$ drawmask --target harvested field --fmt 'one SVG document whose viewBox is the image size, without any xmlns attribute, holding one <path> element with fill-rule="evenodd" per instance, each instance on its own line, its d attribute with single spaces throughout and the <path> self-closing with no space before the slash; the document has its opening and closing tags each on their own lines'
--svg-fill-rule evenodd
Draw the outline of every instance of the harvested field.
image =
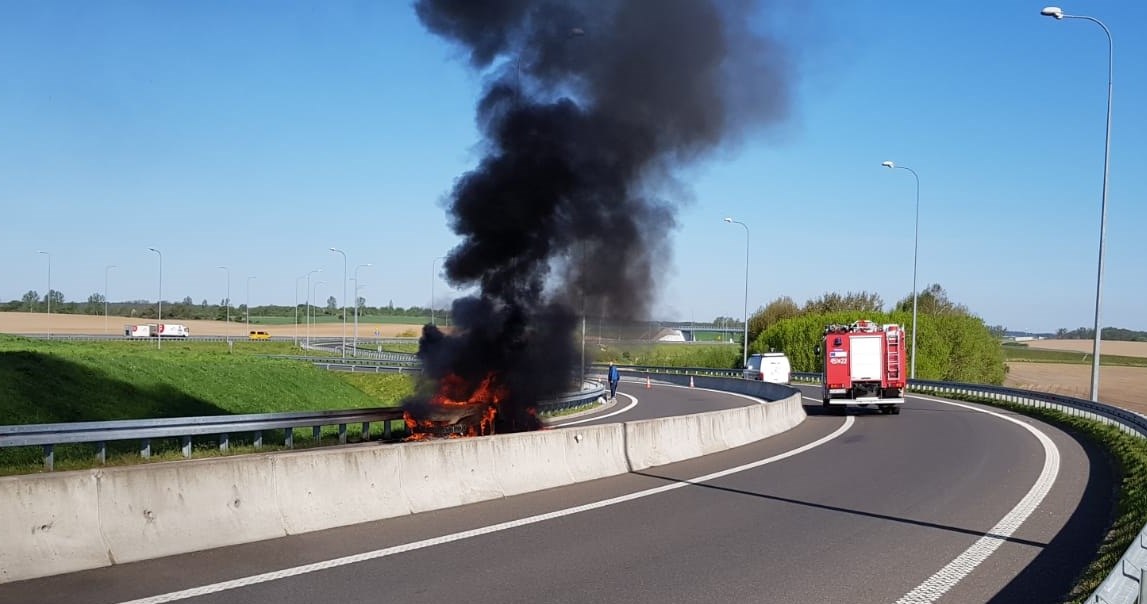
<svg viewBox="0 0 1147 604">
<path fill-rule="evenodd" d="M 85 315 L 53 314 L 49 317 L 46 313 L 0 312 L 0 332 L 14 335 L 29 334 L 42 334 L 50 331 L 54 334 L 89 335 L 122 335 L 125 324 L 155 323 L 157 321 L 119 317 L 108 317 L 105 330 L 105 321 L 103 315 Z M 193 336 L 225 336 L 246 337 L 247 329 L 243 322 L 233 322 L 229 325 L 223 321 L 214 321 L 165 319 L 164 323 L 177 323 L 187 325 Z M 413 325 L 366 323 L 359 321 L 358 332 L 360 339 L 374 337 L 377 330 L 380 337 L 417 337 L 421 335 L 421 326 Z M 342 323 L 317 323 L 310 326 L 311 337 L 340 337 L 343 332 Z M 294 324 L 284 325 L 252 325 L 250 329 L 265 331 L 274 336 L 290 337 L 296 333 Z M 353 322 L 348 320 L 346 331 L 348 339 L 353 333 Z M 297 331 L 300 336 L 306 335 L 306 324 L 300 324 Z"/>
<path fill-rule="evenodd" d="M 1021 343 L 1027 344 L 1028 348 L 1079 352 L 1084 353 L 1092 353 L 1093 340 L 1035 340 Z M 1101 344 L 1101 358 L 1106 355 L 1111 355 L 1147 357 L 1147 342 L 1108 341 L 1104 340 Z"/>
<path fill-rule="evenodd" d="M 1005 386 L 1060 394 L 1087 399 L 1090 395 L 1091 366 L 1083 364 L 1008 362 L 1009 371 L 1005 380 Z M 1100 366 L 1100 401 L 1141 413 L 1147 414 L 1147 367 L 1120 367 Z"/>
</svg>

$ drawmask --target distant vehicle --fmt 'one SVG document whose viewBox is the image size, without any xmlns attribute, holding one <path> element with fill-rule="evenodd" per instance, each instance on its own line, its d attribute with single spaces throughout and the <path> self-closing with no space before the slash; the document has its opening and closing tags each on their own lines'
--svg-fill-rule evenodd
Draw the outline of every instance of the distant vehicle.
<svg viewBox="0 0 1147 604">
<path fill-rule="evenodd" d="M 264 331 L 249 331 L 249 340 L 270 340 L 271 336 L 268 332 Z"/>
<path fill-rule="evenodd" d="M 180 324 L 158 324 L 124 325 L 124 335 L 128 337 L 161 337 L 168 338 L 173 337 L 184 338 L 190 336 L 190 331 L 187 326 Z"/>
<path fill-rule="evenodd" d="M 743 372 L 743 377 L 747 379 L 789 385 L 791 381 L 791 362 L 784 353 L 776 352 L 769 353 L 753 354 L 748 358 L 746 367 Z"/>
<path fill-rule="evenodd" d="M 822 390 L 824 408 L 836 407 L 843 412 L 848 404 L 865 406 L 876 405 L 882 414 L 898 414 L 903 403 L 906 381 L 903 370 L 902 352 L 904 344 L 904 332 L 900 325 L 894 324 L 879 325 L 871 321 L 860 320 L 848 325 L 830 325 L 825 328 L 822 345 L 816 347 L 816 353 L 821 359 L 823 369 Z"/>
</svg>

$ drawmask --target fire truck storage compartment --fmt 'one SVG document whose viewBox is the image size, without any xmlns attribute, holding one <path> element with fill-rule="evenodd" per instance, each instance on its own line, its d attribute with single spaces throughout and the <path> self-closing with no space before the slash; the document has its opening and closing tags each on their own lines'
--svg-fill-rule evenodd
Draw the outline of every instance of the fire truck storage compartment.
<svg viewBox="0 0 1147 604">
<path fill-rule="evenodd" d="M 850 377 L 853 382 L 862 381 L 881 381 L 883 373 L 883 351 L 881 335 L 864 336 L 852 334 L 851 339 L 850 354 L 851 358 L 850 367 Z"/>
</svg>

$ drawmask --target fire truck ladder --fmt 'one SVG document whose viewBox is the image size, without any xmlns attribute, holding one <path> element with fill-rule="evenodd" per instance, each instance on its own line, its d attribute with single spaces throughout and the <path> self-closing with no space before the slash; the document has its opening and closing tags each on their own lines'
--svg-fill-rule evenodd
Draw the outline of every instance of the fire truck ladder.
<svg viewBox="0 0 1147 604">
<path fill-rule="evenodd" d="M 901 354 L 902 332 L 898 329 L 893 329 L 886 332 L 887 348 L 887 371 L 889 380 L 899 380 L 901 377 Z"/>
</svg>

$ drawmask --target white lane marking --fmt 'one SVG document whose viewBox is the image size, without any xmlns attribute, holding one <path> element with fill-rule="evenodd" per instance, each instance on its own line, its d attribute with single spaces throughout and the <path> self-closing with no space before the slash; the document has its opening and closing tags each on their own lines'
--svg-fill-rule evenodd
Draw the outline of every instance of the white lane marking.
<svg viewBox="0 0 1147 604">
<path fill-rule="evenodd" d="M 929 578 L 898 600 L 896 604 L 912 604 L 933 602 L 967 576 L 1015 532 L 1019 527 L 1037 508 L 1050 491 L 1058 475 L 1060 460 L 1059 452 L 1053 441 L 1041 431 L 1026 423 L 999 413 L 956 402 L 929 397 L 913 395 L 913 397 L 982 412 L 1019 425 L 1034 435 L 1043 446 L 1045 454 L 1044 466 L 1035 483 L 1019 503 L 991 529 L 960 555 Z"/>
<path fill-rule="evenodd" d="M 558 424 L 551 424 L 551 427 L 557 428 L 575 425 L 592 421 L 596 421 L 621 414 L 627 412 L 637 406 L 639 401 L 636 397 L 623 393 L 616 393 L 631 399 L 631 403 L 622 409 L 598 416 L 593 416 L 583 419 L 566 422 Z"/>
<path fill-rule="evenodd" d="M 405 544 L 241 578 L 133 600 L 119 604 L 162 604 L 221 592 L 385 557 L 533 524 L 631 501 L 710 481 L 786 459 L 828 443 L 848 431 L 854 423 L 854 418 L 850 416 L 833 432 L 821 438 L 781 454 L 683 481 L 668 484 L 612 498 L 519 519 Z"/>
</svg>

